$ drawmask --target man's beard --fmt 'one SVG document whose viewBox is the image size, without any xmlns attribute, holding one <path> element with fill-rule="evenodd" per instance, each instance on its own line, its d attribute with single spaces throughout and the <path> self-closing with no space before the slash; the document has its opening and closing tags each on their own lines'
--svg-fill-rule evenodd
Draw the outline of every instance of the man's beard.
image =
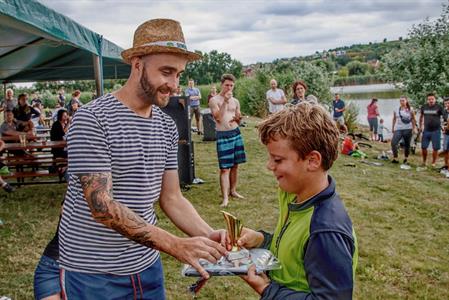
<svg viewBox="0 0 449 300">
<path fill-rule="evenodd" d="M 158 92 L 165 93 L 170 92 L 170 95 L 171 94 L 175 91 L 171 89 L 166 85 L 161 86 L 157 87 L 153 84 L 151 82 L 147 77 L 146 70 L 143 66 L 142 75 L 140 78 L 140 84 L 142 95 L 149 104 L 153 104 L 158 106 L 161 107 L 165 107 L 168 103 L 169 97 L 164 97 L 161 102 L 158 98 Z"/>
</svg>

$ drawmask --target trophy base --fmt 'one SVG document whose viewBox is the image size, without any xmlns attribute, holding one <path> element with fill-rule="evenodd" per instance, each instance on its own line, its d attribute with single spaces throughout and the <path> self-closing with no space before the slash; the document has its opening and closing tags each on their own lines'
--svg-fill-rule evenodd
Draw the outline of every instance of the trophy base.
<svg viewBox="0 0 449 300">
<path fill-rule="evenodd" d="M 242 265 L 247 265 L 251 263 L 250 254 L 250 252 L 246 249 L 241 249 L 241 250 L 229 252 L 227 256 L 226 257 L 227 260 L 235 266 L 233 267 L 238 267 Z"/>
</svg>

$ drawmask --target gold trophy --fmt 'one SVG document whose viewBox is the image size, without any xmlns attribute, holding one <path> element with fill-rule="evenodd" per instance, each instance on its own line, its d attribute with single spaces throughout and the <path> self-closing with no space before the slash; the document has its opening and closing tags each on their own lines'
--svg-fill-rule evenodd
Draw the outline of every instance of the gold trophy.
<svg viewBox="0 0 449 300">
<path fill-rule="evenodd" d="M 247 249 L 241 248 L 237 245 L 237 242 L 240 237 L 243 226 L 241 223 L 241 221 L 231 214 L 224 211 L 222 211 L 225 219 L 226 225 L 232 248 L 227 256 L 227 260 L 234 264 L 235 267 L 237 267 L 241 264 L 245 263 L 249 263 L 249 252 Z"/>
</svg>

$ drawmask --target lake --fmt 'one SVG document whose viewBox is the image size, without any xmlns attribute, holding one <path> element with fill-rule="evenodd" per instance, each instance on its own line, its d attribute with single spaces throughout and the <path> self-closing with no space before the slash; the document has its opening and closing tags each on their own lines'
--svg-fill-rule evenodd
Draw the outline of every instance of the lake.
<svg viewBox="0 0 449 300">
<path fill-rule="evenodd" d="M 399 105 L 399 99 L 378 99 L 377 103 L 379 110 L 380 118 L 384 119 L 384 126 L 391 131 L 393 115 L 393 112 L 398 109 Z M 352 103 L 357 106 L 359 110 L 358 119 L 358 123 L 364 125 L 368 125 L 367 114 L 367 106 L 371 101 L 371 99 L 354 99 L 345 101 L 346 105 Z M 390 137 L 389 132 L 385 132 L 385 137 Z"/>
</svg>

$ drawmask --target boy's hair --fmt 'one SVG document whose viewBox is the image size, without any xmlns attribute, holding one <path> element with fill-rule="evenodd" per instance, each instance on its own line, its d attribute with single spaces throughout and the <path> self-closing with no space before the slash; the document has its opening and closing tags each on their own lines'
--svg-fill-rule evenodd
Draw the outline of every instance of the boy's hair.
<svg viewBox="0 0 449 300">
<path fill-rule="evenodd" d="M 235 79 L 234 75 L 230 74 L 223 74 L 221 78 L 221 83 L 223 83 L 227 80 L 229 80 L 233 82 L 235 82 L 236 78 Z"/>
<path fill-rule="evenodd" d="M 436 98 L 436 94 L 432 92 L 428 93 L 426 97 L 431 97 L 432 96 Z"/>
<path fill-rule="evenodd" d="M 331 168 L 332 164 L 338 158 L 338 148 L 339 132 L 328 112 L 320 106 L 307 103 L 301 103 L 294 106 L 290 106 L 272 115 L 267 119 L 261 122 L 258 127 L 259 135 L 263 144 L 267 145 L 270 141 L 280 139 L 287 139 L 292 147 L 298 154 L 301 159 L 305 159 L 308 154 L 314 150 L 318 151 L 321 155 L 322 159 L 322 167 L 325 171 Z"/>
</svg>

